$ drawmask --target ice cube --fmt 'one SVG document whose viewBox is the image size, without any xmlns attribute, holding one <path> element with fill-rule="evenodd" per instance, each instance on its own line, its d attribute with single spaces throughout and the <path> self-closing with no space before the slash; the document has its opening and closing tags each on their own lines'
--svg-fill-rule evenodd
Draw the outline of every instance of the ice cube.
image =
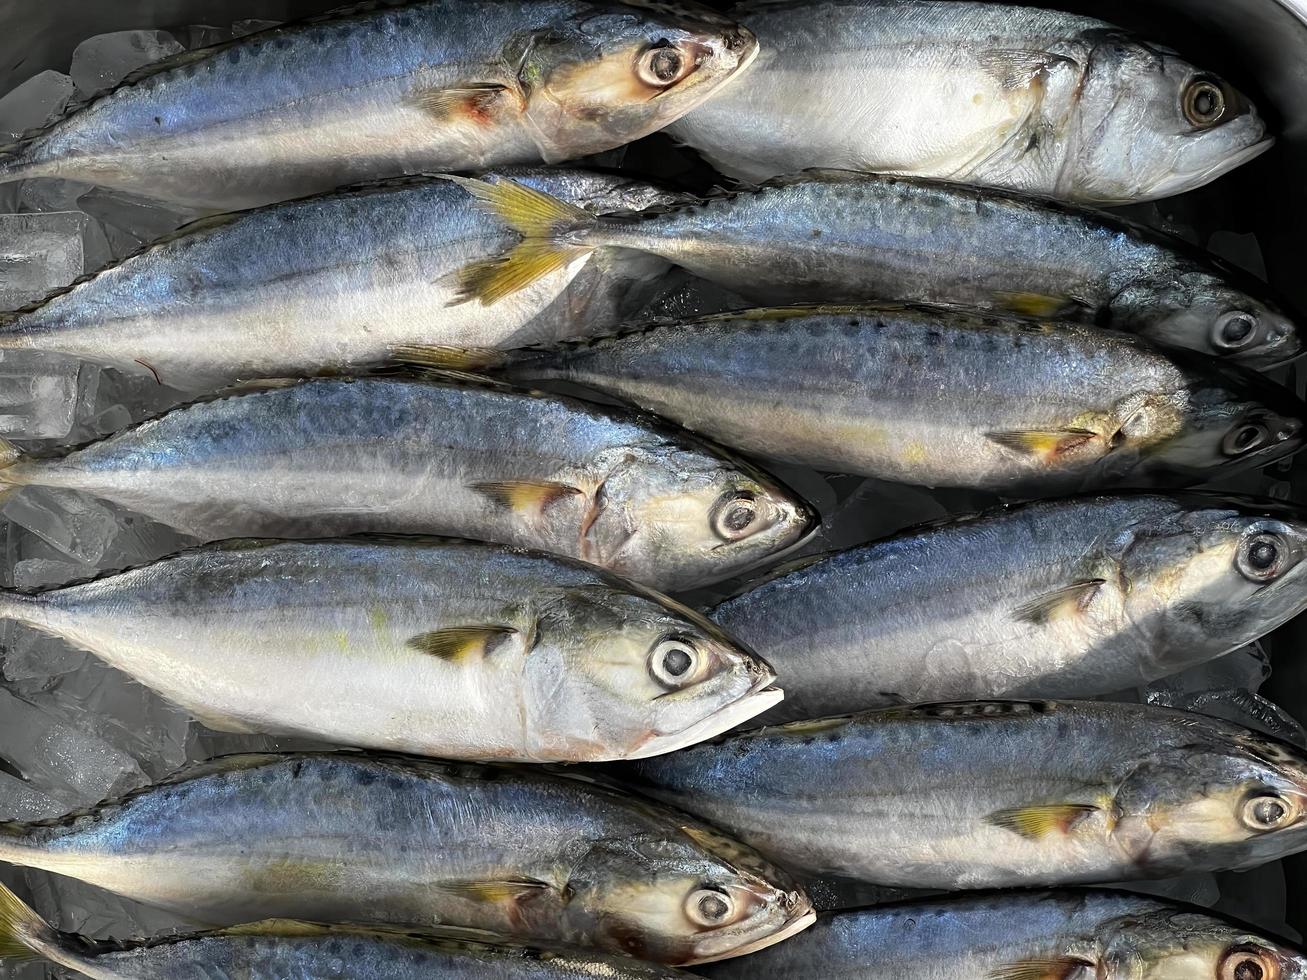
<svg viewBox="0 0 1307 980">
<path fill-rule="evenodd" d="M 62 111 L 74 94 L 75 84 L 69 76 L 51 70 L 40 73 L 17 87 L 0 99 L 0 142 L 12 142 L 28 131 L 43 127 Z"/>
<path fill-rule="evenodd" d="M 4 651 L 3 676 L 12 683 L 36 679 L 46 684 L 51 677 L 79 669 L 85 665 L 91 655 L 84 651 L 71 647 L 66 641 L 12 621 L 0 624 L 0 648 Z"/>
<path fill-rule="evenodd" d="M 0 214 L 0 308 L 12 310 L 44 297 L 53 290 L 66 286 L 81 276 L 84 270 L 83 242 L 88 217 L 79 211 L 63 211 L 51 213 Z"/>
<path fill-rule="evenodd" d="M 109 545 L 118 530 L 117 519 L 113 511 L 93 499 L 75 491 L 38 488 L 26 488 L 8 499 L 0 508 L 0 513 L 5 519 L 28 529 L 57 552 L 56 559 L 70 558 L 93 569 L 105 555 Z"/>
<path fill-rule="evenodd" d="M 7 769 L 14 768 L 0 759 L 0 821 L 36 821 L 61 816 L 68 810 L 65 804 L 31 786 L 27 780 L 11 774 Z"/>
<path fill-rule="evenodd" d="M 169 33 L 157 30 L 130 30 L 94 36 L 84 41 L 73 52 L 70 75 L 78 90 L 88 96 L 113 87 L 129 74 L 139 68 L 183 51 L 183 46 Z"/>
<path fill-rule="evenodd" d="M 5 351 L 0 356 L 0 437 L 20 440 L 61 439 L 67 436 L 73 425 L 81 367 L 77 362 L 58 356 L 26 351 Z"/>
<path fill-rule="evenodd" d="M 244 19 L 233 23 L 231 31 L 233 38 L 244 36 L 278 26 L 282 21 L 261 19 Z"/>
<path fill-rule="evenodd" d="M 144 244 L 162 238 L 193 219 L 194 215 L 168 209 L 132 196 L 116 193 L 100 188 L 96 188 L 78 198 L 78 207 L 94 218 L 101 228 L 114 259 L 120 259 L 136 251 Z"/>
<path fill-rule="evenodd" d="M 230 28 L 223 28 L 211 25 L 200 24 L 174 29 L 170 32 L 183 46 L 189 50 L 211 46 L 230 39 L 232 35 Z"/>
</svg>

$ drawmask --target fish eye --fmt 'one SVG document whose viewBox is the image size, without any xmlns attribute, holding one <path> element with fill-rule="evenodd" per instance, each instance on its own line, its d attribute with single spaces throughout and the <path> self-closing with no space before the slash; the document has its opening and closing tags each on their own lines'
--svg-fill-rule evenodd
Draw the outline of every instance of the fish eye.
<svg viewBox="0 0 1307 980">
<path fill-rule="evenodd" d="M 1274 794 L 1261 794 L 1249 798 L 1244 803 L 1241 812 L 1241 820 L 1245 827 L 1256 832 L 1263 833 L 1281 829 L 1295 822 L 1297 818 L 1296 808 L 1291 801 Z"/>
<path fill-rule="evenodd" d="M 734 492 L 722 497 L 715 506 L 712 515 L 712 523 L 714 532 L 725 541 L 736 541 L 748 536 L 756 531 L 763 515 L 759 500 L 754 494 L 746 492 Z"/>
<path fill-rule="evenodd" d="M 1234 428 L 1228 433 L 1223 441 L 1222 450 L 1227 456 L 1237 456 L 1247 453 L 1264 445 L 1269 438 L 1270 433 L 1266 426 L 1255 422 L 1246 422 Z"/>
<path fill-rule="evenodd" d="M 1248 538 L 1240 544 L 1237 562 L 1241 574 L 1253 581 L 1263 582 L 1273 580 L 1282 572 L 1287 549 L 1284 542 L 1277 534 L 1261 533 Z"/>
<path fill-rule="evenodd" d="M 722 925 L 730 921 L 734 911 L 734 902 L 726 892 L 716 888 L 701 888 L 690 895 L 686 903 L 686 912 L 691 921 L 703 927 L 714 927 Z"/>
<path fill-rule="evenodd" d="M 1278 963 L 1265 951 L 1250 947 L 1235 947 L 1226 953 L 1221 962 L 1218 973 L 1219 980 L 1278 980 L 1280 974 Z"/>
<path fill-rule="evenodd" d="M 657 643 L 651 652 L 649 662 L 649 670 L 654 679 L 664 686 L 673 689 L 680 687 L 697 674 L 701 659 L 699 652 L 690 641 L 677 637 L 668 637 Z"/>
<path fill-rule="evenodd" d="M 1258 320 L 1253 314 L 1243 311 L 1231 311 L 1219 317 L 1214 326 L 1212 339 L 1215 347 L 1225 350 L 1237 350 L 1247 346 L 1256 338 Z"/>
<path fill-rule="evenodd" d="M 695 66 L 680 50 L 666 42 L 660 42 L 643 51 L 637 62 L 636 69 L 637 76 L 644 84 L 657 88 L 666 88 L 685 78 Z"/>
<path fill-rule="evenodd" d="M 1187 85 L 1182 96 L 1182 105 L 1185 117 L 1192 126 L 1199 128 L 1210 127 L 1221 121 L 1226 112 L 1226 99 L 1221 87 L 1209 79 L 1196 79 Z"/>
</svg>

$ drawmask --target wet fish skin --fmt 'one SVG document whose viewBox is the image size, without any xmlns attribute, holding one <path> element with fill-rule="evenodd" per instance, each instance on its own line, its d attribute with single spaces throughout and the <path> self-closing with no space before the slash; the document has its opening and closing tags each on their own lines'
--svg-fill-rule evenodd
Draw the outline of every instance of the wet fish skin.
<svg viewBox="0 0 1307 980">
<path fill-rule="evenodd" d="M 1105 980 L 1163 980 L 1180 976 L 1221 978 L 1245 975 L 1297 980 L 1307 976 L 1307 961 L 1301 952 L 1244 926 L 1202 911 L 1125 893 L 1068 890 L 1037 893 L 1012 893 L 932 899 L 822 916 L 814 927 L 789 942 L 751 957 L 714 966 L 705 972 L 715 980 L 820 980 L 839 977 L 895 976 L 908 980 L 990 980 L 1020 966 L 1077 969 Z"/>
<path fill-rule="evenodd" d="M 813 916 L 807 897 L 766 860 L 690 818 L 584 781 L 528 770 L 347 754 L 236 756 L 193 768 L 175 779 L 62 821 L 0 827 L 0 861 L 48 870 L 219 925 L 265 916 L 480 928 L 520 939 L 576 944 L 677 966 L 740 954 L 810 926 Z M 726 898 L 725 921 L 700 926 L 687 913 L 705 889 Z"/>
<path fill-rule="evenodd" d="M 645 293 L 667 264 L 655 258 L 610 253 L 596 262 L 574 262 L 493 309 L 451 304 L 457 290 L 450 276 L 466 261 L 493 255 L 512 243 L 512 235 L 469 204 L 466 194 L 446 181 L 419 178 L 397 180 L 198 223 L 15 315 L 0 318 L 0 348 L 59 352 L 139 375 L 149 370 L 159 382 L 185 391 L 207 392 L 240 379 L 339 373 L 386 361 L 396 346 L 410 343 L 517 344 L 541 342 L 607 327 Z M 580 206 L 627 209 L 680 200 L 678 196 L 623 177 L 580 171 L 524 170 L 513 179 L 557 193 Z"/>
<path fill-rule="evenodd" d="M 991 316 L 954 308 L 885 306 L 801 307 L 725 314 L 505 355 L 492 352 L 450 356 L 458 363 L 502 363 L 505 376 L 520 382 L 569 381 L 616 396 L 742 451 L 823 469 L 929 486 L 961 486 L 1018 494 L 1064 493 L 1108 486 L 1182 485 L 1282 457 L 1300 447 L 1307 406 L 1259 376 L 1180 352 L 1165 352 L 1124 334 L 1087 326 Z"/>
<path fill-rule="evenodd" d="M 1219 656 L 1269 632 L 1307 608 L 1303 577 L 1307 572 L 1307 519 L 1274 505 L 1202 495 L 1170 496 L 1143 494 L 1077 498 L 1034 503 L 930 526 L 800 564 L 713 608 L 709 616 L 768 660 L 785 684 L 786 700 L 762 720 L 777 722 L 839 714 L 899 703 L 1006 697 L 1091 697 L 1143 685 Z"/>
<path fill-rule="evenodd" d="M 1025 190 L 1079 202 L 1109 205 L 1167 197 L 1205 184 L 1271 147 L 1266 126 L 1248 100 L 1222 79 L 1102 21 L 1053 11 L 985 3 L 830 0 L 818 3 L 758 2 L 740 4 L 732 11 L 761 38 L 762 54 L 740 80 L 672 125 L 672 135 L 701 151 L 723 172 L 754 182 L 812 167 L 840 167 L 956 180 L 971 184 Z M 1212 112 L 1190 118 L 1195 98 L 1215 99 Z"/>
<path fill-rule="evenodd" d="M 160 521 L 202 542 L 241 537 L 317 537 L 363 533 L 409 533 L 460 536 L 578 558 L 668 592 L 737 574 L 799 542 L 816 522 L 810 508 L 779 483 L 675 429 L 568 398 L 543 396 L 489 382 L 320 379 L 200 401 L 56 458 L 25 458 L 0 472 L 0 483 L 74 489 Z M 723 523 L 739 507 L 752 519 L 742 529 Z"/>
<path fill-rule="evenodd" d="M 1166 877 L 1198 871 L 1251 868 L 1307 847 L 1307 759 L 1295 748 L 1214 718 L 1147 705 L 1099 702 L 981 702 L 904 707 L 738 733 L 665 757 L 616 767 L 632 787 L 703 817 L 797 872 L 840 875 L 890 886 L 949 889 L 1048 886 Z"/>
<path fill-rule="evenodd" d="M 725 730 L 781 700 L 771 668 L 686 607 L 579 563 L 480 544 L 435 540 L 382 541 L 346 540 L 315 542 L 233 542 L 195 549 L 143 567 L 32 595 L 0 592 L 0 614 L 85 648 L 221 731 L 296 734 L 347 745 L 440 757 L 505 761 L 592 761 L 668 751 Z"/>
<path fill-rule="evenodd" d="M 97 980 L 181 980 L 204 977 L 270 977 L 299 980 L 347 975 L 358 980 L 392 980 L 396 977 L 439 977 L 448 980 L 582 980 L 600 975 L 618 980 L 675 980 L 689 975 L 666 967 L 596 953 L 531 948 L 500 943 L 491 934 L 452 930 L 413 933 L 286 920 L 269 920 L 217 931 L 161 937 L 146 941 L 96 942 L 56 930 L 0 884 L 0 952 L 8 963 L 30 958 L 45 959 Z"/>
<path fill-rule="evenodd" d="M 574 260 L 588 250 L 614 246 L 653 254 L 736 292 L 755 303 L 906 301 L 961 305 L 1073 320 L 1135 333 L 1163 346 L 1187 348 L 1264 370 L 1299 355 L 1303 345 L 1297 326 L 1262 284 L 1182 242 L 1108 215 L 1021 194 L 938 181 L 841 171 L 810 171 L 658 214 L 594 217 L 556 206 L 548 222 L 527 222 L 513 187 L 460 182 L 482 198 L 482 206 L 532 239 L 532 248 L 468 266 L 463 273 L 464 295 L 494 305 L 512 293 L 513 278 L 547 241 L 553 243 L 557 261 Z"/>
<path fill-rule="evenodd" d="M 756 55 L 757 41 L 747 30 L 695 4 L 640 5 L 572 0 L 478 2 L 474 0 L 424 0 L 415 3 L 367 5 L 280 27 L 161 62 L 84 105 L 11 151 L 0 180 L 54 177 L 78 180 L 213 212 L 251 208 L 362 181 L 414 173 L 560 161 L 615 147 L 655 131 L 708 97 Z"/>
</svg>

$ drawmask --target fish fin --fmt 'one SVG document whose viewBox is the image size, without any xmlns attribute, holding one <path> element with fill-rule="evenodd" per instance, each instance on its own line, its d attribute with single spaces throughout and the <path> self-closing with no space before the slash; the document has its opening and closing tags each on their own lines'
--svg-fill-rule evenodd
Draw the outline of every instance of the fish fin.
<svg viewBox="0 0 1307 980">
<path fill-rule="evenodd" d="M 44 950 L 58 945 L 57 932 L 8 888 L 0 883 L 0 961 L 20 962 L 45 958 Z"/>
<path fill-rule="evenodd" d="M 471 83 L 466 85 L 435 89 L 424 89 L 413 94 L 410 99 L 411 104 L 441 120 L 463 117 L 482 124 L 490 122 L 495 109 L 505 101 L 505 96 L 513 94 L 508 87 L 497 83 Z"/>
<path fill-rule="evenodd" d="M 405 345 L 394 348 L 390 353 L 391 360 L 398 364 L 449 371 L 476 371 L 498 366 L 506 360 L 504 352 L 488 348 L 464 348 L 440 345 Z"/>
<path fill-rule="evenodd" d="M 1062 455 L 1098 437 L 1098 433 L 1086 429 L 1071 427 L 1066 429 L 999 431 L 986 433 L 988 439 L 1000 445 L 1021 454 L 1039 457 L 1046 462 L 1052 462 Z"/>
<path fill-rule="evenodd" d="M 409 648 L 455 663 L 462 663 L 476 656 L 484 656 L 502 639 L 518 631 L 510 627 L 487 625 L 453 627 L 422 633 L 411 638 L 405 643 Z"/>
<path fill-rule="evenodd" d="M 282 918 L 275 918 L 246 923 L 222 929 L 218 934 L 229 937 L 239 936 L 293 938 L 307 938 L 331 935 L 334 930 L 329 925 Z"/>
<path fill-rule="evenodd" d="M 981 66 L 1006 89 L 1016 89 L 1024 87 L 1057 64 L 1074 64 L 1071 59 L 1043 50 L 1019 49 L 990 49 L 978 52 L 976 56 Z"/>
<path fill-rule="evenodd" d="M 1045 804 L 1000 810 L 989 815 L 986 819 L 990 824 L 1013 832 L 1029 839 L 1036 840 L 1054 833 L 1068 833 L 1082 819 L 1100 809 L 1093 804 L 1073 803 Z"/>
<path fill-rule="evenodd" d="M 471 488 L 514 511 L 543 511 L 551 504 L 566 497 L 583 493 L 579 488 L 559 482 L 520 480 L 509 481 L 483 482 L 472 484 Z"/>
<path fill-rule="evenodd" d="M 997 292 L 995 296 L 996 304 L 1003 309 L 1022 316 L 1038 318 L 1053 318 L 1065 316 L 1071 311 L 1080 309 L 1083 305 L 1065 296 L 1055 296 L 1031 292 Z"/>
<path fill-rule="evenodd" d="M 592 251 L 595 246 L 557 240 L 558 235 L 596 225 L 596 218 L 587 211 L 506 178 L 493 183 L 473 178 L 439 175 L 457 184 L 470 194 L 481 208 L 496 217 L 523 237 L 523 241 L 501 256 L 472 263 L 459 270 L 456 277 L 459 292 L 456 303 L 478 299 L 484 305 L 491 305 Z"/>
<path fill-rule="evenodd" d="M 1040 595 L 1029 601 L 1018 606 L 1014 611 L 1014 619 L 1040 625 L 1047 623 L 1062 612 L 1080 612 L 1105 582 L 1104 578 L 1096 578 L 1076 582 L 1064 587 Z"/>
<path fill-rule="evenodd" d="M 470 881 L 442 884 L 438 886 L 441 890 L 473 900 L 498 904 L 516 904 L 539 895 L 553 887 L 546 883 L 532 879 L 518 879 L 514 880 Z"/>
<path fill-rule="evenodd" d="M 1096 968 L 1094 963 L 1079 957 L 1054 957 L 1046 959 L 1030 958 L 1008 964 L 989 973 L 988 980 L 1074 980 L 1083 971 L 1089 971 L 1088 975 L 1092 975 Z"/>
</svg>

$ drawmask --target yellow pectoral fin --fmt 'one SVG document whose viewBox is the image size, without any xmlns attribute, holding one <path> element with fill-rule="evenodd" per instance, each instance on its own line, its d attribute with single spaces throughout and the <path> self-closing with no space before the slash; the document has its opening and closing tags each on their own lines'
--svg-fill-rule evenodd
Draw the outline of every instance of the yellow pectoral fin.
<svg viewBox="0 0 1307 980">
<path fill-rule="evenodd" d="M 1039 625 L 1044 624 L 1061 615 L 1083 612 L 1100 587 L 1106 583 L 1104 579 L 1096 578 L 1077 582 L 1062 588 L 1040 595 L 1016 608 L 1013 614 L 1015 619 Z"/>
<path fill-rule="evenodd" d="M 513 511 L 523 513 L 539 513 L 558 500 L 583 493 L 579 488 L 558 482 L 521 480 L 511 481 L 483 482 L 472 484 L 471 488 Z"/>
<path fill-rule="evenodd" d="M 472 881 L 443 883 L 438 886 L 441 890 L 475 901 L 496 904 L 515 904 L 539 895 L 551 888 L 548 884 L 540 881 L 525 879 L 514 880 Z"/>
<path fill-rule="evenodd" d="M 452 627 L 420 634 L 409 639 L 405 644 L 411 649 L 455 663 L 461 663 L 474 658 L 487 655 L 506 638 L 517 633 L 514 628 L 495 625 Z"/>
<path fill-rule="evenodd" d="M 1046 462 L 1054 462 L 1071 451 L 1082 447 L 1099 437 L 1097 432 L 1081 428 L 1064 428 L 1066 429 L 1001 431 L 987 433 L 987 438 L 1003 447 L 1024 455 L 1034 456 Z"/>
<path fill-rule="evenodd" d="M 1046 959 L 1026 959 L 1000 967 L 989 974 L 989 980 L 1077 980 L 1082 971 L 1087 971 L 1086 977 L 1094 975 L 1096 971 L 1096 964 L 1078 957 L 1054 957 Z"/>
<path fill-rule="evenodd" d="M 1073 310 L 1083 309 L 1082 304 L 1066 296 L 1057 296 L 1028 292 L 999 292 L 994 295 L 995 306 L 1021 316 L 1043 319 L 1064 316 Z"/>
<path fill-rule="evenodd" d="M 511 106 L 521 110 L 521 99 L 509 87 L 496 83 L 469 83 L 464 85 L 435 89 L 421 89 L 411 95 L 411 104 L 441 121 L 466 120 L 484 125 L 492 122 L 496 114 Z"/>
<path fill-rule="evenodd" d="M 1079 803 L 1060 803 L 1056 804 L 1045 804 L 1001 810 L 989 815 L 985 820 L 990 824 L 1013 832 L 1028 839 L 1035 840 L 1055 833 L 1068 834 L 1079 822 L 1100 809 L 1096 805 Z"/>
<path fill-rule="evenodd" d="M 389 358 L 396 364 L 435 369 L 451 373 L 475 371 L 497 366 L 506 359 L 504 352 L 488 348 L 464 348 L 440 345 L 404 345 L 393 348 Z"/>
</svg>

